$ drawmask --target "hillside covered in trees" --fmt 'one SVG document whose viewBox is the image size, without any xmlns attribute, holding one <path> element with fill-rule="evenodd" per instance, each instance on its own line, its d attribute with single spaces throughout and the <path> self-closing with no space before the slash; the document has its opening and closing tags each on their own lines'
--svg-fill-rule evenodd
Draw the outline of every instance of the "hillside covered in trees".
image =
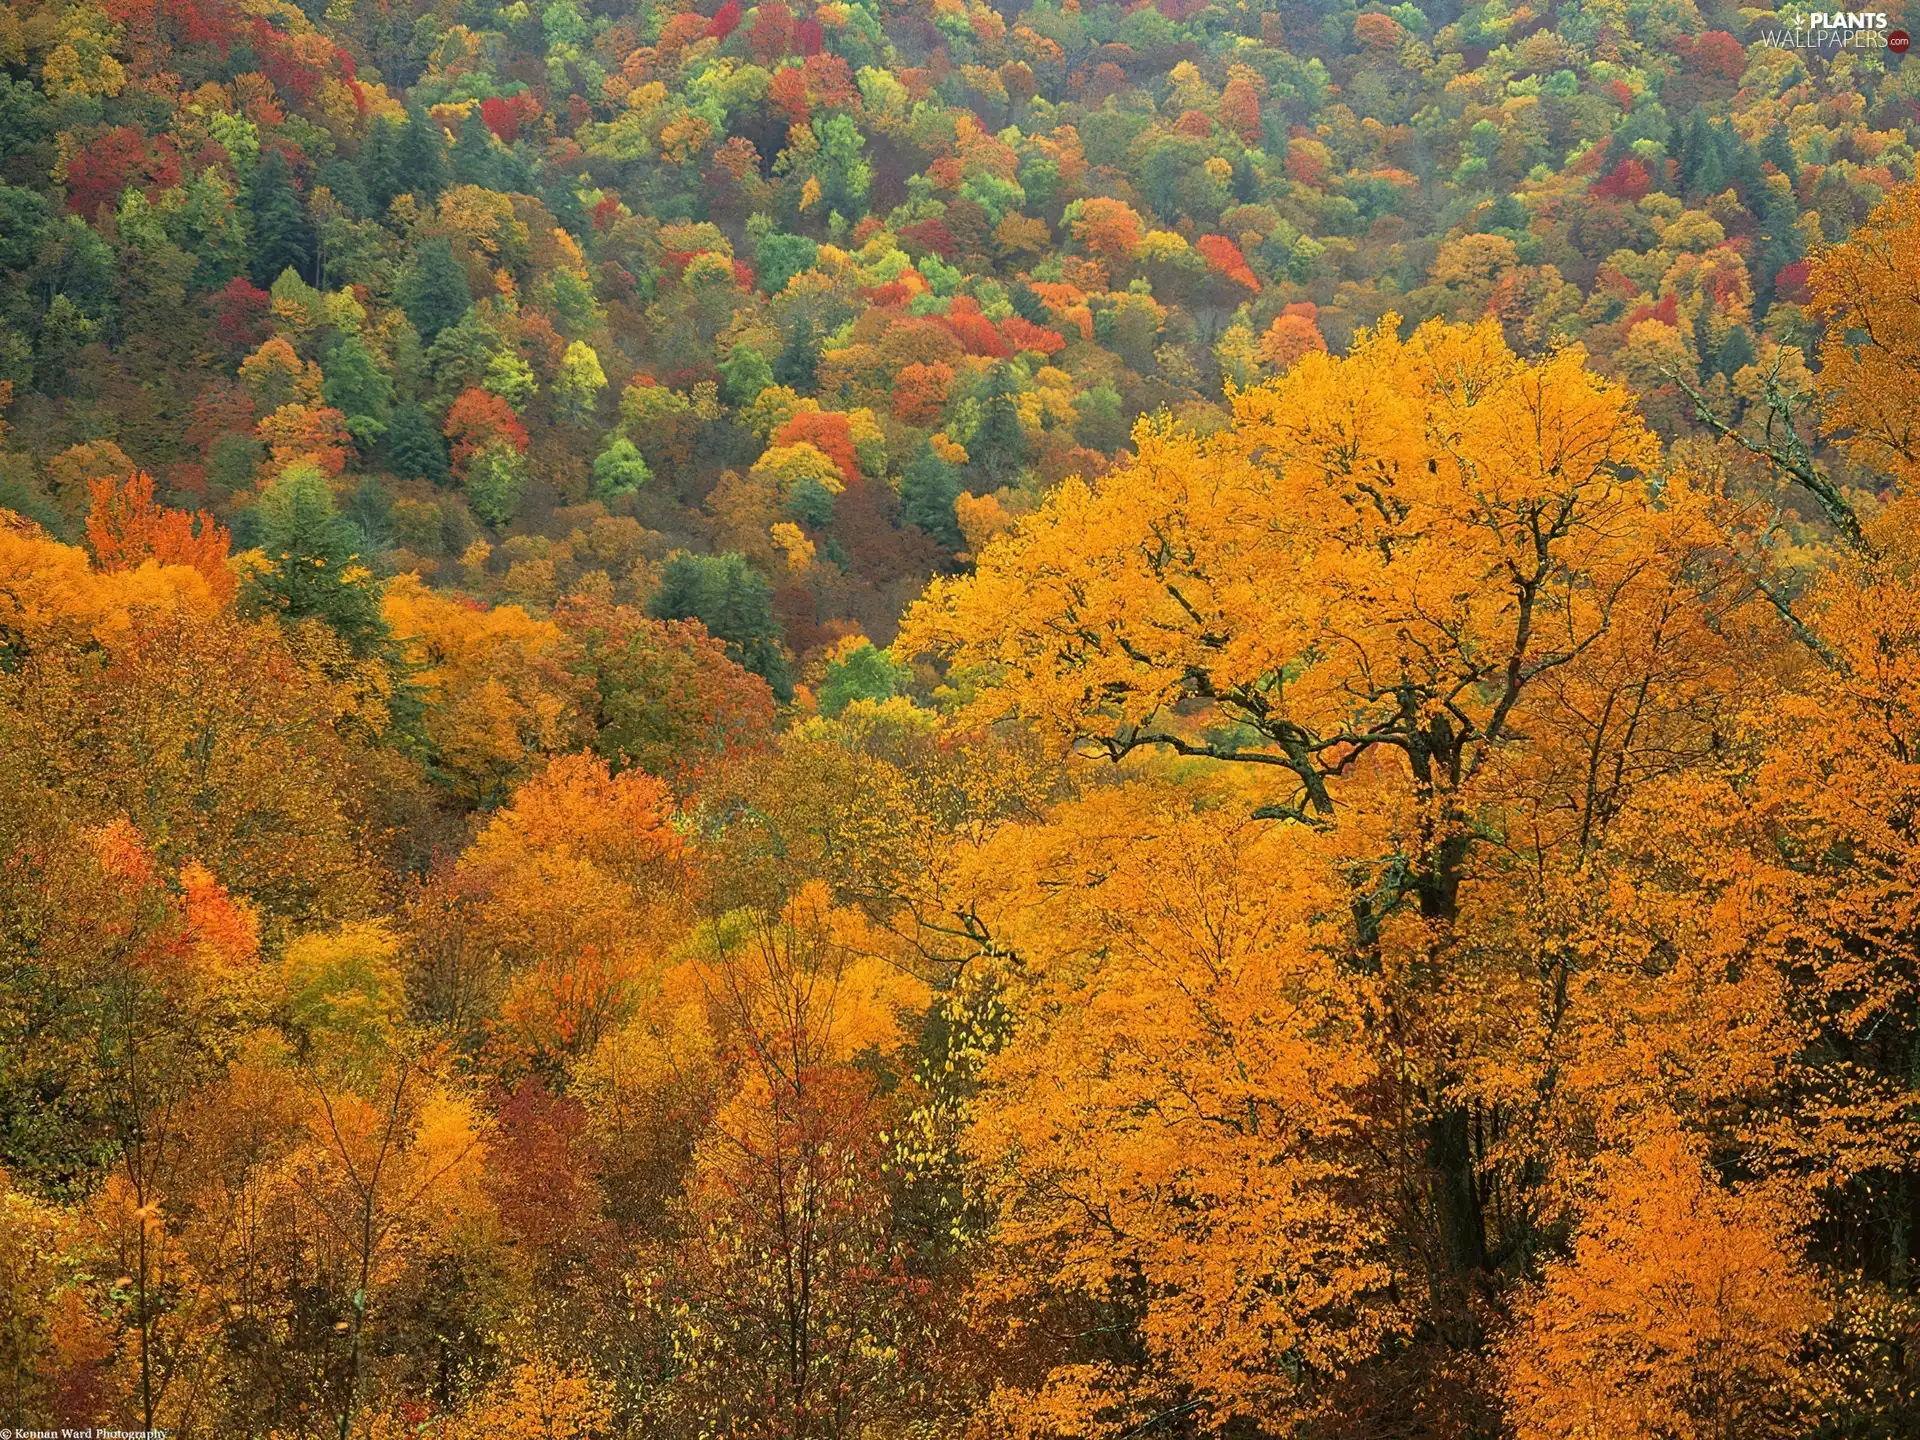
<svg viewBox="0 0 1920 1440">
<path fill-rule="evenodd" d="M 1920 68 L 1868 30 L 1820 48 L 1781 43 L 1797 14 L 1670 0 L 1384 4 L 918 0 L 10 0 L 0 8 L 0 1426 L 348 1440 L 1914 1440 L 1920 1421 L 1920 504 Z"/>
</svg>

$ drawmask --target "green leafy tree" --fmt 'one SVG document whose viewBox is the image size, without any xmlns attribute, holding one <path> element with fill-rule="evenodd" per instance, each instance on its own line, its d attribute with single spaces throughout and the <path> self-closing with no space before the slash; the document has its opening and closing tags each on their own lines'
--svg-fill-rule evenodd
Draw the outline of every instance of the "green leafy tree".
<svg viewBox="0 0 1920 1440">
<path fill-rule="evenodd" d="M 394 197 L 407 189 L 400 170 L 400 146 L 401 128 L 384 114 L 375 118 L 361 151 L 358 167 L 368 205 L 368 213 L 377 218 L 384 216 Z"/>
<path fill-rule="evenodd" d="M 744 407 L 774 382 L 772 367 L 758 350 L 749 345 L 738 345 L 720 365 L 726 401 L 736 407 Z"/>
<path fill-rule="evenodd" d="M 327 404 L 341 411 L 347 418 L 348 431 L 364 446 L 376 442 L 388 429 L 393 390 L 392 379 L 382 370 L 357 336 L 347 335 L 340 337 L 328 351 L 323 364 L 323 396 Z"/>
<path fill-rule="evenodd" d="M 463 485 L 470 509 L 483 522 L 496 526 L 505 526 L 517 515 L 524 496 L 527 476 L 525 460 L 512 444 L 503 440 L 494 440 L 469 462 Z"/>
<path fill-rule="evenodd" d="M 784 290 L 793 277 L 811 268 L 818 254 L 818 244 L 809 238 L 781 233 L 770 233 L 760 240 L 755 251 L 758 284 L 768 295 L 777 295 Z"/>
<path fill-rule="evenodd" d="M 698 619 L 740 665 L 766 680 L 782 704 L 792 699 L 793 680 L 780 629 L 773 612 L 770 582 L 740 554 L 699 555 L 676 554 L 665 567 L 660 586 L 648 603 L 648 613 L 659 619 Z"/>
<path fill-rule="evenodd" d="M 443 238 L 429 241 L 421 247 L 396 286 L 396 300 L 422 338 L 429 345 L 468 312 L 472 303 L 465 272 L 454 257 L 449 242 Z"/>
<path fill-rule="evenodd" d="M 593 465 L 593 493 L 596 498 L 607 499 L 635 492 L 652 481 L 652 473 L 644 458 L 632 441 L 623 436 L 616 436 L 596 458 Z"/>
<path fill-rule="evenodd" d="M 262 563 L 248 576 L 247 595 L 252 607 L 288 622 L 317 618 L 336 630 L 357 655 L 371 655 L 384 643 L 387 633 L 380 614 L 380 585 L 362 557 L 360 528 L 338 512 L 326 475 L 311 463 L 292 465 L 267 487 L 254 507 Z"/>
<path fill-rule="evenodd" d="M 313 237 L 309 217 L 295 188 L 291 167 L 279 149 L 267 148 L 248 185 L 248 203 L 252 217 L 254 242 L 250 273 L 254 283 L 266 288 L 288 269 L 305 276 L 313 259 Z"/>
<path fill-rule="evenodd" d="M 817 696 L 818 708 L 823 715 L 836 716 L 856 700 L 880 701 L 892 698 L 904 692 L 910 676 L 906 668 L 894 662 L 887 651 L 863 641 L 839 657 L 829 660 Z"/>
<path fill-rule="evenodd" d="M 395 409 L 386 437 L 389 458 L 394 472 L 406 478 L 425 479 L 438 485 L 447 483 L 449 475 L 448 460 L 443 438 L 420 405 L 409 401 Z"/>
</svg>

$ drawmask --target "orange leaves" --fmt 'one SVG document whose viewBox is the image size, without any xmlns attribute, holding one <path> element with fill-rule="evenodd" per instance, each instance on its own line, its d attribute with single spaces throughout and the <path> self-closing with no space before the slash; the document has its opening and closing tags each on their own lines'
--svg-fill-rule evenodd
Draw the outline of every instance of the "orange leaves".
<svg viewBox="0 0 1920 1440">
<path fill-rule="evenodd" d="M 203 575 L 217 601 L 231 602 L 238 584 L 228 564 L 230 536 L 205 510 L 194 514 L 155 505 L 151 477 L 144 471 L 136 471 L 123 482 L 114 477 L 103 478 L 90 485 L 91 505 L 86 526 L 87 540 L 101 569 L 111 571 L 129 569 L 151 558 L 163 565 L 187 565 Z"/>
<path fill-rule="evenodd" d="M 811 445 L 830 459 L 846 482 L 858 480 L 859 473 L 849 417 L 841 412 L 812 410 L 798 412 L 783 423 L 771 438 L 770 446 L 774 448 L 804 443 Z"/>
<path fill-rule="evenodd" d="M 1792 1202 L 1761 1185 L 1729 1193 L 1707 1174 L 1696 1148 L 1674 1129 L 1661 1127 L 1626 1154 L 1608 1160 L 1569 1259 L 1553 1264 L 1502 1350 L 1505 1390 L 1518 1440 L 1575 1440 L 1603 1434 L 1611 1440 L 1709 1440 L 1720 1436 L 1764 1437 L 1800 1434 L 1806 1396 L 1802 1352 L 1809 1333 L 1824 1317 L 1828 1308 L 1794 1233 Z"/>
<path fill-rule="evenodd" d="M 1244 73 L 1231 77 L 1222 91 L 1219 108 L 1221 122 L 1249 146 L 1260 145 L 1264 137 L 1257 83 L 1259 78 L 1256 74 Z"/>
<path fill-rule="evenodd" d="M 1076 1432 L 1101 1413 L 1135 1425 L 1181 1396 L 1195 1397 L 1212 1421 L 1300 1416 L 1317 1377 L 1340 1373 L 1399 1326 L 1379 1216 L 1352 1187 L 1361 1095 L 1377 1074 L 1366 1030 L 1369 990 L 1338 964 L 1337 878 L 1308 837 L 1198 808 L 1172 788 L 1116 790 L 1058 810 L 1046 823 L 1005 829 L 971 861 L 965 890 L 1009 962 L 995 975 L 1014 1035 L 986 1065 L 968 1144 L 998 1216 L 985 1293 L 996 1304 L 1114 1304 L 1145 1348 L 1137 1362 L 1116 1361 L 1102 1346 L 1043 1341 L 1047 1378 L 1014 1408 Z"/>
<path fill-rule="evenodd" d="M 959 341 L 967 354 L 1003 359 L 1013 351 L 999 329 L 983 314 L 977 301 L 968 296 L 958 296 L 952 301 L 948 313 L 939 320 Z"/>
<path fill-rule="evenodd" d="M 529 443 L 528 433 L 506 400 L 490 391 L 472 387 L 461 392 L 449 408 L 443 428 L 452 448 L 451 457 L 456 469 L 463 469 L 470 460 L 494 440 L 505 440 L 516 452 L 525 453 Z"/>
<path fill-rule="evenodd" d="M 468 853 L 473 864 L 520 863 L 545 851 L 584 861 L 650 894 L 664 895 L 682 855 L 683 843 L 674 827 L 671 795 L 659 780 L 639 772 L 611 773 L 604 761 L 589 756 L 569 755 L 558 758 L 515 791 L 511 804 L 496 814 Z"/>
<path fill-rule="evenodd" d="M 604 762 L 589 756 L 562 756 L 519 787 L 460 859 L 452 881 L 476 906 L 508 965 L 508 992 L 499 1032 L 511 1049 L 536 1062 L 561 1065 L 584 1055 L 630 1015 L 645 982 L 659 973 L 662 944 L 688 883 L 670 795 L 661 781 L 634 770 L 612 775 Z"/>
<path fill-rule="evenodd" d="M 275 470 L 284 470 L 303 461 L 313 463 L 329 476 L 341 475 L 354 446 L 347 428 L 345 415 L 336 408 L 289 402 L 265 416 L 255 426 L 256 436 L 268 446 Z"/>
<path fill-rule="evenodd" d="M 200 962 L 215 971 L 235 972 L 255 962 L 259 957 L 260 927 L 256 910 L 244 901 L 236 900 L 206 867 L 191 861 L 180 872 L 186 928 Z"/>
<path fill-rule="evenodd" d="M 1317 352 L 1324 353 L 1327 347 L 1313 314 L 1300 312 L 1309 307 L 1289 306 L 1286 312 L 1277 317 L 1261 338 L 1260 347 L 1262 357 L 1278 371 L 1285 372 L 1306 354 Z"/>
<path fill-rule="evenodd" d="M 937 423 L 942 415 L 954 381 L 954 371 L 950 366 L 940 363 L 925 364 L 914 361 L 898 371 L 891 397 L 892 410 L 895 417 L 908 424 L 925 425 Z"/>
<path fill-rule="evenodd" d="M 1078 220 L 1073 221 L 1072 231 L 1075 241 L 1097 257 L 1110 263 L 1121 263 L 1131 259 L 1144 239 L 1144 226 L 1139 214 L 1123 201 L 1096 196 L 1083 202 Z"/>
<path fill-rule="evenodd" d="M 1249 266 L 1239 246 L 1229 238 L 1219 235 L 1205 235 L 1195 242 L 1193 248 L 1205 262 L 1209 270 L 1235 283 L 1250 293 L 1259 293 L 1262 287 Z"/>
</svg>

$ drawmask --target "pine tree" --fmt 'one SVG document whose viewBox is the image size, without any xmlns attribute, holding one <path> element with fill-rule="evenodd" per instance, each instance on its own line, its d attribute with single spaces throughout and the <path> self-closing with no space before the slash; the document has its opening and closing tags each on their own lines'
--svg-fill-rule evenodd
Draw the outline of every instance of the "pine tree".
<svg viewBox="0 0 1920 1440">
<path fill-rule="evenodd" d="M 445 329 L 454 324 L 471 308 L 472 302 L 464 270 L 454 258 L 448 240 L 434 239 L 421 246 L 413 263 L 401 277 L 396 287 L 396 300 L 425 343 L 430 345 Z"/>
<path fill-rule="evenodd" d="M 400 129 L 386 115 L 375 117 L 359 159 L 359 169 L 370 214 L 376 218 L 384 217 L 394 197 L 405 190 L 400 171 Z"/>
<path fill-rule="evenodd" d="M 1771 164 L 1791 181 L 1797 180 L 1798 166 L 1792 150 L 1785 127 L 1776 124 L 1767 134 L 1760 149 L 1760 160 Z"/>
<path fill-rule="evenodd" d="M 272 482 L 255 506 L 259 544 L 267 562 L 249 575 L 247 596 L 252 607 L 288 622 L 311 618 L 321 619 L 343 637 L 356 655 L 371 655 L 383 645 L 387 632 L 380 613 L 380 587 L 362 559 L 360 530 L 337 511 L 326 476 L 312 464 L 295 464 Z"/>
<path fill-rule="evenodd" d="M 326 161 L 317 171 L 315 184 L 326 188 L 332 195 L 335 201 L 355 219 L 368 219 L 372 214 L 366 188 L 360 171 L 346 161 L 337 158 Z"/>
<path fill-rule="evenodd" d="M 397 180 L 403 192 L 410 193 L 424 202 L 436 199 L 447 184 L 449 170 L 445 137 L 439 125 L 416 105 L 409 110 L 406 124 L 400 134 L 396 150 Z"/>
<path fill-rule="evenodd" d="M 502 189 L 504 184 L 499 151 L 491 131 L 476 108 L 470 111 L 450 152 L 452 176 L 455 183 L 473 185 L 496 190 Z"/>
<path fill-rule="evenodd" d="M 819 357 L 816 332 L 811 318 L 803 317 L 790 336 L 772 367 L 774 381 L 802 392 L 813 390 Z"/>
<path fill-rule="evenodd" d="M 916 526 L 950 550 L 959 550 L 965 542 L 957 521 L 955 503 L 962 490 L 962 473 L 928 450 L 904 467 L 901 479 L 902 514 L 906 521 Z"/>
<path fill-rule="evenodd" d="M 248 200 L 252 216 L 254 240 L 250 274 L 255 284 L 267 288 L 288 268 L 304 276 L 310 268 L 313 252 L 311 225 L 304 206 L 295 189 L 290 165 L 279 149 L 265 149 L 249 185 Z"/>
<path fill-rule="evenodd" d="M 967 446 L 973 466 L 987 480 L 987 489 L 996 489 L 1010 481 L 1025 462 L 1027 445 L 1014 402 L 1014 392 L 1004 365 L 996 366 L 981 399 L 981 420 Z"/>
<path fill-rule="evenodd" d="M 424 479 L 443 486 L 449 479 L 448 459 L 442 438 L 421 407 L 415 403 L 409 402 L 396 408 L 386 434 L 387 453 L 393 471 L 404 478 Z"/>
<path fill-rule="evenodd" d="M 718 555 L 679 554 L 667 563 L 658 589 L 648 604 L 648 613 L 657 619 L 698 619 L 738 663 L 767 681 L 782 704 L 792 699 L 793 681 L 778 625 L 772 613 L 770 583 L 737 552 Z"/>
</svg>

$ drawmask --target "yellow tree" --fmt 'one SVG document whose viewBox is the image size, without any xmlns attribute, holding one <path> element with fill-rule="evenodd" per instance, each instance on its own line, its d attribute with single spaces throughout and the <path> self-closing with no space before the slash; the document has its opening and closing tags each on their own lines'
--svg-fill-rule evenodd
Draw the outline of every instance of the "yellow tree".
<svg viewBox="0 0 1920 1440">
<path fill-rule="evenodd" d="M 1479 1092 L 1517 1001 L 1559 1025 L 1564 972 L 1524 946 L 1476 945 L 1468 918 L 1502 911 L 1485 897 L 1582 864 L 1638 788 L 1710 751 L 1750 597 L 1709 565 L 1721 536 L 1681 475 L 1653 478 L 1659 450 L 1623 389 L 1595 375 L 1572 348 L 1529 362 L 1511 354 L 1495 325 L 1427 325 L 1402 341 L 1391 318 L 1340 359 L 1308 353 L 1277 383 L 1236 396 L 1234 425 L 1210 437 L 1143 427 L 1136 462 L 1091 483 L 1071 481 L 979 558 L 975 575 L 937 582 L 906 622 L 904 646 L 937 652 L 972 690 L 975 716 L 1024 716 L 1082 753 L 1119 761 L 1158 751 L 1238 770 L 1253 815 L 1324 830 L 1344 878 L 1350 964 L 1390 985 L 1380 1042 L 1393 1074 L 1391 1119 L 1413 1164 L 1401 1180 L 1406 1230 L 1454 1341 L 1472 1339 L 1471 1278 L 1521 1258 L 1532 1221 L 1525 1203 L 1490 1216 L 1493 1136 L 1512 1118 L 1486 1113 Z M 1510 1055 L 1540 1083 L 1550 1077 L 1535 1035 L 1531 1054 Z"/>
<path fill-rule="evenodd" d="M 863 920 L 831 906 L 823 884 L 804 887 L 777 915 L 739 911 L 706 928 L 692 956 L 734 1071 L 734 1087 L 696 1147 L 680 1207 L 684 1241 L 666 1254 L 647 1289 L 670 1337 L 676 1370 L 659 1403 L 660 1415 L 732 1435 L 847 1440 L 925 1413 L 926 1325 L 883 1173 L 884 1109 L 873 1076 L 893 1069 L 928 996 L 925 985 L 865 952 Z"/>
<path fill-rule="evenodd" d="M 1346 938 L 1338 873 L 1313 838 L 1212 810 L 1220 797 L 1164 785 L 1107 788 L 1036 823 L 1006 828 L 965 863 L 963 887 L 1000 951 L 973 980 L 991 985 L 1010 1036 L 980 1067 L 965 1143 L 996 1226 L 977 1287 L 989 1327 L 1006 1333 L 994 1410 L 1012 1434 L 1123 1435 L 1157 1427 L 1306 1419 L 1330 1398 L 1330 1386 L 1405 1327 L 1382 1192 L 1368 1142 L 1366 1103 L 1381 1067 L 1365 1031 L 1381 1015 L 1379 984 L 1341 964 Z"/>
<path fill-rule="evenodd" d="M 552 621 L 534 618 L 517 604 L 490 608 L 428 590 L 415 576 L 402 576 L 389 583 L 381 611 L 409 664 L 426 709 L 423 723 L 434 766 L 458 798 L 471 805 L 496 803 L 541 760 L 588 739 L 592 727 L 584 715 L 587 686 L 567 668 L 575 652 L 567 636 Z"/>
<path fill-rule="evenodd" d="M 1675 1129 L 1661 1127 L 1606 1163 L 1570 1257 L 1549 1266 L 1543 1283 L 1523 1304 L 1519 1323 L 1500 1349 L 1512 1431 L 1522 1440 L 1715 1440 L 1800 1434 L 1812 1398 L 1805 1361 L 1808 1335 L 1824 1318 L 1827 1302 L 1791 1224 L 1798 1206 L 1761 1186 L 1731 1193 L 1708 1175 L 1693 1145 Z"/>
</svg>

